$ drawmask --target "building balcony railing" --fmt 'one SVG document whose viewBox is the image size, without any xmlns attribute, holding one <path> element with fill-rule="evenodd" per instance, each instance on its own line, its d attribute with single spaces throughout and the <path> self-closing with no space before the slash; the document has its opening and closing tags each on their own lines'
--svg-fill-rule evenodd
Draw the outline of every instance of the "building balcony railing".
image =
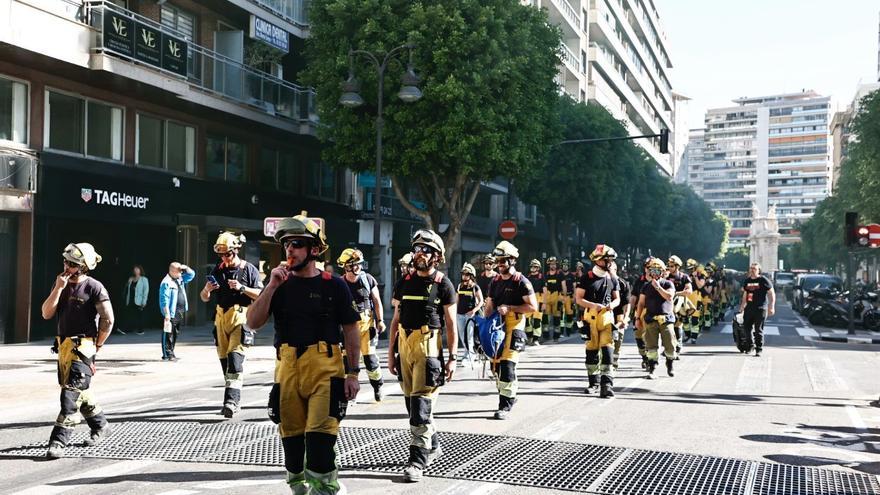
<svg viewBox="0 0 880 495">
<path fill-rule="evenodd" d="M 577 55 L 574 54 L 568 46 L 564 44 L 561 44 L 562 50 L 561 56 L 563 61 L 575 75 L 582 75 L 582 70 L 580 61 Z"/>
<path fill-rule="evenodd" d="M 308 14 L 309 0 L 247 0 L 250 2 L 298 26 L 305 28 L 309 26 Z"/>
<path fill-rule="evenodd" d="M 578 31 L 581 27 L 581 18 L 576 9 L 566 0 L 551 0 L 553 4 L 559 11 Z"/>
<path fill-rule="evenodd" d="M 152 69 L 185 81 L 191 86 L 219 97 L 266 112 L 271 115 L 297 122 L 317 122 L 317 116 L 314 90 L 294 84 L 248 66 L 243 63 L 196 44 L 177 31 L 133 12 L 106 1 L 87 1 L 85 5 L 84 21 L 96 30 L 92 45 L 92 51 L 123 59 Z"/>
</svg>

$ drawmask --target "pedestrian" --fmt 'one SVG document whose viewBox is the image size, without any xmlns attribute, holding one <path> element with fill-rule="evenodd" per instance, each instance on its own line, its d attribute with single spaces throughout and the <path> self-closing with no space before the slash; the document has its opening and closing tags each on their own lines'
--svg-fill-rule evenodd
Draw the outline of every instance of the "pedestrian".
<svg viewBox="0 0 880 495">
<path fill-rule="evenodd" d="M 540 342 L 542 334 L 542 322 L 543 316 L 542 312 L 544 300 L 543 298 L 545 282 L 541 262 L 537 259 L 531 259 L 529 267 L 529 272 L 526 276 L 531 284 L 536 295 L 537 311 L 527 315 L 526 332 L 528 340 L 526 345 L 533 346 L 541 346 Z"/>
<path fill-rule="evenodd" d="M 563 300 L 562 291 L 563 274 L 558 268 L 558 260 L 556 256 L 551 256 L 546 260 L 547 270 L 544 275 L 545 282 L 543 299 L 544 301 L 544 309 L 543 313 L 547 316 L 547 325 L 544 333 L 549 335 L 547 341 L 557 341 L 558 337 L 555 332 L 561 329 L 562 321 L 561 322 Z"/>
<path fill-rule="evenodd" d="M 110 428 L 103 410 L 89 390 L 91 382 L 96 370 L 95 363 L 97 354 L 111 333 L 114 321 L 114 314 L 108 293 L 103 284 L 88 274 L 97 267 L 102 258 L 89 243 L 71 243 L 63 250 L 64 269 L 56 278 L 54 287 L 41 307 L 41 315 L 47 321 L 57 316 L 57 334 L 52 351 L 58 353 L 57 370 L 58 382 L 61 387 L 60 400 L 61 407 L 51 434 L 46 457 L 52 459 L 62 458 L 65 447 L 69 444 L 74 428 L 84 417 L 90 429 L 90 437 L 84 442 L 91 447 L 97 445 L 110 434 Z"/>
<path fill-rule="evenodd" d="M 674 377 L 675 341 L 674 327 L 675 317 L 673 309 L 673 301 L 676 291 L 673 282 L 667 279 L 667 268 L 664 262 L 658 258 L 650 258 L 646 265 L 646 277 L 648 281 L 642 287 L 636 312 L 640 314 L 644 310 L 643 320 L 639 324 L 644 325 L 646 348 L 648 379 L 656 379 L 655 373 L 656 367 L 659 363 L 659 343 L 662 339 L 666 361 L 667 374 Z"/>
<path fill-rule="evenodd" d="M 175 353 L 175 346 L 185 314 L 188 310 L 188 299 L 184 286 L 195 278 L 195 271 L 187 266 L 175 261 L 169 265 L 168 273 L 160 283 L 159 292 L 159 303 L 160 311 L 164 319 L 162 337 L 162 361 L 177 361 L 178 359 Z"/>
<path fill-rule="evenodd" d="M 271 314 L 274 318 L 276 356 L 275 383 L 270 394 L 270 417 L 279 427 L 288 484 L 294 494 L 322 495 L 344 493 L 345 489 L 338 479 L 335 449 L 340 421 L 345 417 L 348 402 L 355 399 L 359 390 L 358 377 L 361 338 L 358 323 L 361 319 L 354 307 L 351 292 L 341 278 L 317 268 L 316 261 L 328 248 L 324 231 L 318 223 L 303 214 L 280 220 L 274 239 L 284 248 L 287 262 L 272 270 L 267 286 L 258 296 L 247 314 L 247 327 L 255 329 L 263 328 Z M 344 339 L 346 364 L 340 346 L 340 339 Z"/>
<path fill-rule="evenodd" d="M 486 313 L 491 316 L 497 311 L 504 322 L 505 336 L 502 346 L 498 351 L 492 361 L 492 370 L 496 378 L 496 385 L 499 395 L 499 405 L 493 416 L 498 420 L 506 420 L 517 400 L 518 380 L 516 373 L 519 354 L 525 349 L 527 337 L 525 333 L 526 315 L 537 311 L 538 306 L 533 287 L 528 278 L 518 272 L 515 267 L 520 251 L 509 241 L 501 241 L 492 252 L 496 262 L 497 275 L 490 285 L 486 305 Z"/>
<path fill-rule="evenodd" d="M 482 264 L 482 269 L 476 278 L 477 285 L 479 286 L 481 291 L 484 295 L 488 294 L 488 287 L 492 280 L 497 276 L 497 272 L 495 270 L 495 261 L 494 256 L 490 253 L 483 255 L 481 260 Z"/>
<path fill-rule="evenodd" d="M 763 329 L 766 318 L 775 315 L 775 291 L 769 279 L 761 273 L 761 264 L 754 262 L 750 264 L 748 277 L 743 283 L 743 290 L 740 305 L 740 311 L 743 315 L 743 324 L 749 350 L 754 349 L 756 357 L 760 357 L 763 347 Z"/>
<path fill-rule="evenodd" d="M 462 280 L 458 287 L 457 321 L 459 340 L 464 348 L 464 354 L 461 361 L 467 361 L 473 368 L 474 356 L 474 325 L 467 324 L 482 309 L 484 302 L 483 294 L 480 288 L 476 283 L 476 271 L 474 266 L 465 262 L 460 272 Z M 459 366 L 463 366 L 460 360 Z"/>
<path fill-rule="evenodd" d="M 143 311 L 147 303 L 149 292 L 149 283 L 142 266 L 138 265 L 134 265 L 131 274 L 126 283 L 124 289 L 124 325 L 130 331 L 134 330 L 139 335 L 143 335 Z M 121 329 L 116 329 L 119 333 L 124 335 L 127 333 Z"/>
<path fill-rule="evenodd" d="M 608 264 L 608 270 L 613 278 L 617 279 L 619 287 L 620 303 L 613 311 L 615 328 L 612 332 L 612 336 L 614 345 L 613 362 L 613 367 L 615 371 L 619 368 L 619 359 L 626 330 L 629 324 L 631 311 L 630 294 L 631 296 L 631 286 L 624 276 L 618 274 L 618 265 L 613 261 Z"/>
<path fill-rule="evenodd" d="M 239 406 L 243 381 L 243 367 L 247 350 L 254 342 L 254 333 L 246 326 L 247 311 L 252 302 L 259 296 L 263 286 L 258 269 L 252 264 L 240 258 L 239 253 L 245 242 L 245 236 L 223 231 L 218 237 L 214 245 L 214 251 L 220 259 L 213 269 L 200 293 L 200 299 L 204 302 L 209 302 L 213 292 L 217 292 L 213 334 L 218 356 L 225 378 L 225 387 L 223 405 L 220 413 L 228 419 L 240 410 Z"/>
<path fill-rule="evenodd" d="M 384 383 L 377 353 L 379 335 L 383 333 L 386 328 L 383 315 L 383 307 L 376 279 L 371 275 L 363 270 L 364 256 L 360 249 L 346 248 L 337 259 L 337 263 L 343 270 L 344 274 L 343 278 L 352 294 L 355 306 L 360 315 L 359 329 L 360 335 L 360 349 L 366 369 L 369 381 L 374 391 L 374 398 L 378 403 L 383 399 L 382 388 Z"/>
<path fill-rule="evenodd" d="M 587 394 L 594 394 L 598 391 L 601 398 L 609 398 L 614 396 L 613 385 L 614 370 L 613 365 L 615 323 L 614 318 L 614 311 L 621 303 L 619 280 L 610 273 L 610 265 L 617 257 L 616 251 L 608 245 L 598 244 L 590 254 L 590 260 L 593 264 L 592 268 L 582 276 L 575 297 L 576 304 L 584 308 L 584 321 L 589 327 L 589 336 L 585 345 L 585 362 L 588 374 Z"/>
<path fill-rule="evenodd" d="M 668 269 L 668 278 L 673 284 L 676 290 L 676 293 L 673 300 L 673 309 L 679 308 L 674 325 L 674 330 L 676 341 L 676 359 L 680 358 L 682 340 L 684 335 L 683 331 L 685 320 L 689 316 L 678 313 L 687 313 L 687 297 L 692 293 L 693 289 L 690 277 L 681 270 L 683 265 L 681 259 L 675 255 L 671 255 L 668 259 L 666 264 Z"/>
<path fill-rule="evenodd" d="M 452 379 L 455 369 L 457 343 L 456 320 L 456 291 L 450 279 L 435 267 L 445 261 L 445 248 L 441 237 L 432 230 L 420 229 L 412 236 L 413 263 L 416 271 L 400 279 L 394 289 L 394 297 L 399 303 L 395 309 L 389 339 L 398 344 L 389 346 L 388 365 L 390 373 L 402 376 L 402 389 L 407 406 L 411 436 L 408 461 L 404 469 L 404 480 L 408 482 L 420 482 L 425 469 L 441 455 L 441 448 L 433 418 L 433 412 L 440 387 Z M 444 358 L 440 319 L 445 319 L 445 326 L 448 355 Z"/>
<path fill-rule="evenodd" d="M 573 319 L 574 315 L 574 293 L 576 284 L 575 273 L 570 270 L 570 262 L 568 258 L 564 258 L 561 263 L 562 292 L 562 312 L 560 333 L 566 338 L 573 333 L 575 324 Z"/>
</svg>

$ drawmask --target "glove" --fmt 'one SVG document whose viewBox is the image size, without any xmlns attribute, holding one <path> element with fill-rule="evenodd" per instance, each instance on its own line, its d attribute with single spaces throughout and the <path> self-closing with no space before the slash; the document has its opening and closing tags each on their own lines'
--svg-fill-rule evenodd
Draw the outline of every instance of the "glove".
<svg viewBox="0 0 880 495">
<path fill-rule="evenodd" d="M 270 391 L 268 404 L 267 407 L 267 414 L 269 418 L 273 423 L 278 424 L 281 422 L 280 411 L 280 384 L 274 383 Z"/>
<path fill-rule="evenodd" d="M 53 340 L 53 344 L 50 349 L 51 353 L 54 354 L 58 354 L 59 350 L 59 346 L 58 339 Z"/>
</svg>

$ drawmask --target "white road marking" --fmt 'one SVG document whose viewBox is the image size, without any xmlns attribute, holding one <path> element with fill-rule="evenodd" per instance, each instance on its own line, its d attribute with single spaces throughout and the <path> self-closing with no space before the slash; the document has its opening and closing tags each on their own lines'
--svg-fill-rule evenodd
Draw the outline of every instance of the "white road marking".
<svg viewBox="0 0 880 495">
<path fill-rule="evenodd" d="M 179 489 L 158 493 L 157 495 L 192 495 L 200 493 L 199 491 Z"/>
<path fill-rule="evenodd" d="M 750 356 L 744 359 L 744 363 L 737 380 L 736 389 L 736 393 L 765 393 L 770 391 L 771 369 L 772 358 L 768 357 L 759 358 Z"/>
<path fill-rule="evenodd" d="M 857 429 L 867 431 L 867 426 L 860 416 L 858 411 L 855 407 L 851 405 L 847 405 L 845 408 L 848 415 L 853 425 Z"/>
<path fill-rule="evenodd" d="M 550 441 L 556 441 L 562 438 L 570 431 L 580 425 L 580 423 L 576 421 L 556 420 L 547 425 L 536 432 L 533 437 L 538 439 Z"/>
<path fill-rule="evenodd" d="M 262 480 L 256 479 L 230 480 L 222 480 L 205 483 L 196 486 L 196 488 L 206 489 L 221 490 L 249 486 L 256 486 L 278 484 L 285 483 L 285 479 L 277 479 Z"/>
<path fill-rule="evenodd" d="M 777 336 L 780 335 L 780 334 L 778 326 L 765 326 L 764 329 L 764 334 L 765 336 L 769 335 L 773 335 Z"/>
<path fill-rule="evenodd" d="M 829 356 L 816 356 L 804 354 L 803 359 L 804 365 L 814 391 L 843 391 L 848 389 L 846 384 L 839 375 Z"/>
<path fill-rule="evenodd" d="M 487 495 L 501 487 L 501 485 L 497 483 L 487 483 L 468 481 L 460 481 L 453 484 L 439 493 L 438 495 Z"/>
<path fill-rule="evenodd" d="M 684 383 L 679 389 L 680 392 L 691 392 L 707 372 L 714 357 L 702 357 L 694 359 L 689 357 L 687 361 L 692 362 L 696 361 L 697 363 L 695 373 L 697 375 L 687 382 Z"/>
<path fill-rule="evenodd" d="M 50 482 L 54 483 L 74 481 L 81 479 L 84 480 L 84 484 L 66 484 L 62 485 L 46 484 L 32 487 L 22 491 L 16 492 L 12 495 L 52 495 L 90 486 L 94 486 L 96 480 L 122 475 L 130 472 L 139 470 L 151 465 L 160 462 L 157 460 L 133 460 L 118 462 L 89 471 L 81 472 L 73 476 Z"/>
<path fill-rule="evenodd" d="M 797 327 L 796 330 L 799 335 L 803 337 L 819 337 L 819 334 L 813 329 L 809 327 Z"/>
<path fill-rule="evenodd" d="M 732 334 L 733 332 L 732 325 L 725 325 L 722 330 L 721 333 L 724 334 Z"/>
</svg>

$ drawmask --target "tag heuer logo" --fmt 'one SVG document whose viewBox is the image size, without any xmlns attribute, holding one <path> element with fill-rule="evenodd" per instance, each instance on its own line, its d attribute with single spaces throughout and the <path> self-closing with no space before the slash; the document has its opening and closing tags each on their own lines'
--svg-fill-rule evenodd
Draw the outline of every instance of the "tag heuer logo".
<svg viewBox="0 0 880 495">
<path fill-rule="evenodd" d="M 88 203 L 92 198 L 92 189 L 86 188 L 82 188 L 81 191 L 81 197 L 84 202 Z"/>
</svg>

